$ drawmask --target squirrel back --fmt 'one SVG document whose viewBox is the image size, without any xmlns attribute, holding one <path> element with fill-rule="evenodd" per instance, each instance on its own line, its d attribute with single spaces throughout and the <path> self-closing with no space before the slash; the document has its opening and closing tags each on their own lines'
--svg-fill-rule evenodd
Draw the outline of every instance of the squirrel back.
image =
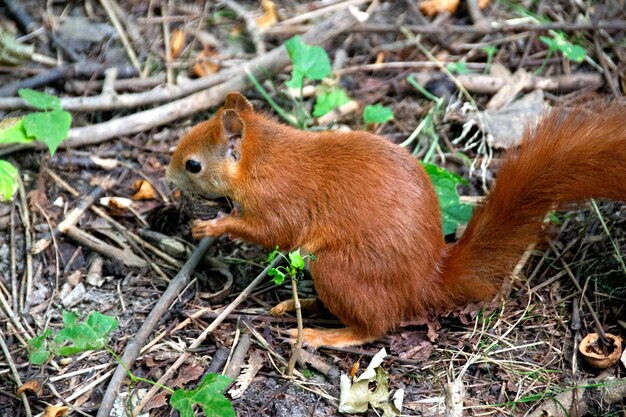
<svg viewBox="0 0 626 417">
<path fill-rule="evenodd" d="M 310 268 L 319 298 L 348 328 L 332 332 L 308 329 L 304 336 L 309 345 L 353 346 L 379 337 L 402 322 L 445 310 L 468 301 L 488 299 L 496 293 L 503 278 L 509 274 L 528 246 L 541 239 L 544 214 L 562 203 L 593 198 L 626 199 L 626 119 L 623 105 L 551 111 L 534 130 L 528 130 L 519 149 L 508 153 L 499 172 L 495 187 L 476 211 L 460 241 L 447 246 L 443 239 L 439 204 L 432 183 L 419 163 L 405 150 L 378 136 L 363 132 L 306 132 L 282 125 L 254 111 L 251 104 L 239 93 L 231 93 L 213 118 L 195 127 L 179 144 L 167 169 L 167 178 L 182 189 L 206 196 L 225 195 L 240 203 L 241 213 L 195 222 L 194 237 L 228 234 L 272 248 L 277 245 L 283 250 L 302 248 L 317 255 Z"/>
<path fill-rule="evenodd" d="M 557 109 L 546 115 L 534 129 L 527 129 L 519 148 L 508 152 L 498 172 L 495 186 L 474 214 L 461 238 L 455 243 L 447 247 L 440 261 L 441 285 L 450 290 L 451 302 L 486 299 L 495 294 L 504 277 L 510 274 L 528 246 L 539 241 L 542 236 L 542 225 L 545 214 L 562 204 L 593 198 L 600 198 L 626 201 L 626 107 L 617 104 L 607 105 L 596 104 L 588 107 L 577 107 L 569 112 Z"/>
</svg>

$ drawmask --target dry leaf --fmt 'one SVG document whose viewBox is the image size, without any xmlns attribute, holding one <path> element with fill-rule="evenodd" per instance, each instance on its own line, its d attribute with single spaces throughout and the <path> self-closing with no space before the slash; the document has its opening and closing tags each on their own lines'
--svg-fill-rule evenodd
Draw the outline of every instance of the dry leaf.
<svg viewBox="0 0 626 417">
<path fill-rule="evenodd" d="M 196 61 L 192 67 L 192 70 L 195 75 L 199 77 L 204 77 L 215 73 L 220 69 L 219 64 L 211 60 L 208 60 L 210 56 L 214 56 L 216 53 L 207 48 L 206 47 L 203 51 L 196 56 Z"/>
<path fill-rule="evenodd" d="M 41 385 L 39 381 L 35 380 L 30 380 L 19 386 L 16 392 L 16 395 L 19 396 L 27 391 L 30 391 L 36 395 L 40 395 L 41 393 Z"/>
<path fill-rule="evenodd" d="M 193 364 L 185 367 L 179 372 L 177 377 L 173 384 L 174 387 L 178 387 L 183 388 L 185 384 L 189 382 L 198 380 L 204 373 L 205 369 L 201 366 L 197 364 Z"/>
<path fill-rule="evenodd" d="M 141 179 L 133 182 L 132 188 L 137 191 L 131 198 L 134 200 L 151 200 L 156 198 L 156 193 L 152 185 L 146 180 Z"/>
<path fill-rule="evenodd" d="M 419 7 L 421 12 L 430 17 L 443 12 L 447 12 L 451 14 L 457 10 L 461 0 L 427 0 L 420 2 Z M 491 0 L 478 0 L 478 5 L 481 10 L 488 6 Z"/>
<path fill-rule="evenodd" d="M 232 387 L 229 391 L 229 395 L 234 399 L 239 398 L 246 390 L 258 372 L 262 367 L 264 362 L 262 353 L 256 349 L 251 355 L 247 365 L 243 365 L 243 370 Z"/>
<path fill-rule="evenodd" d="M 65 415 L 66 415 L 69 410 L 69 407 L 65 406 L 48 406 L 45 411 L 43 415 L 43 417 L 61 417 Z"/>
<path fill-rule="evenodd" d="M 272 26 L 278 22 L 278 18 L 276 10 L 276 4 L 269 0 L 262 0 L 261 5 L 265 13 L 261 17 L 256 20 L 256 23 L 259 28 L 268 28 Z"/>
<path fill-rule="evenodd" d="M 186 36 L 184 32 L 180 29 L 176 29 L 173 33 L 171 37 L 170 46 L 170 55 L 172 59 L 175 59 L 179 54 L 185 45 L 186 40 Z"/>
<path fill-rule="evenodd" d="M 455 12 L 460 4 L 460 0 L 428 0 L 420 3 L 419 6 L 420 11 L 425 15 L 431 17 L 439 13 L 447 12 L 451 14 Z"/>
<path fill-rule="evenodd" d="M 168 404 L 167 398 L 169 394 L 167 391 L 161 391 L 152 397 L 148 402 L 143 409 L 144 411 L 148 411 L 162 407 Z"/>
</svg>

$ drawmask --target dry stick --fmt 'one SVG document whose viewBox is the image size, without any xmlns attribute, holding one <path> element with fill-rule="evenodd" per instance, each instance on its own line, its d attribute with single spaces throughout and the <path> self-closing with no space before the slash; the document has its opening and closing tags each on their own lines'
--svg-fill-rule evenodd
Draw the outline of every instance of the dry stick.
<svg viewBox="0 0 626 417">
<path fill-rule="evenodd" d="M 174 267 L 178 268 L 181 266 L 179 261 L 166 254 L 158 248 L 144 240 L 112 218 L 102 209 L 93 205 L 89 207 L 94 213 L 103 218 L 115 229 L 129 239 L 137 243 L 147 249 L 167 263 Z M 50 176 L 64 189 L 71 194 L 76 197 L 81 194 L 51 170 L 46 169 L 46 173 Z"/>
<path fill-rule="evenodd" d="M 24 228 L 25 262 L 24 280 L 23 284 L 20 288 L 20 307 L 25 314 L 24 307 L 30 298 L 33 282 L 33 274 L 32 270 L 33 266 L 33 256 L 30 251 L 32 245 L 31 224 L 25 188 L 22 180 L 20 176 L 17 176 L 18 190 L 20 198 L 19 211 L 21 216 L 21 220 Z"/>
<path fill-rule="evenodd" d="M 141 400 L 132 412 L 135 416 L 147 403 L 154 395 L 159 388 L 159 386 L 163 386 L 174 373 L 190 356 L 189 350 L 193 350 L 201 345 L 208 336 L 211 333 L 222 323 L 235 308 L 249 296 L 252 292 L 265 278 L 270 268 L 276 267 L 282 259 L 277 256 L 272 263 L 267 267 L 241 292 L 239 296 L 228 305 L 220 314 L 202 333 L 188 348 L 188 351 L 182 354 L 178 359 L 163 375 Z M 107 417 L 109 414 L 101 414 L 102 407 L 98 413 L 97 417 Z"/>
<path fill-rule="evenodd" d="M 553 242 L 549 241 L 549 245 L 551 249 L 555 254 L 560 259 L 563 266 L 572 282 L 580 293 L 583 301 L 588 310 L 589 314 L 591 315 L 596 327 L 596 329 L 602 341 L 605 345 L 609 346 L 608 339 L 606 335 L 599 319 L 593 308 L 587 298 L 583 290 L 565 260 L 561 258 L 561 255 Z"/>
<path fill-rule="evenodd" d="M 120 260 L 125 266 L 143 268 L 149 265 L 146 261 L 136 255 L 129 250 L 119 249 L 110 245 L 99 239 L 81 230 L 72 225 L 68 225 L 64 233 L 77 242 L 84 246 L 86 246 L 93 250 L 110 258 Z"/>
<path fill-rule="evenodd" d="M 170 31 L 169 26 L 169 22 L 164 19 L 162 24 L 164 45 L 164 46 L 166 73 L 167 84 L 171 86 L 174 82 L 174 79 L 172 66 L 171 45 Z M 164 18 L 168 15 L 171 8 L 171 1 L 167 0 L 161 7 L 161 16 Z"/>
<path fill-rule="evenodd" d="M 37 254 L 46 249 L 52 241 L 52 239 L 57 237 L 62 233 L 64 233 L 67 227 L 75 225 L 85 212 L 109 189 L 117 185 L 116 180 L 106 180 L 100 185 L 94 188 L 85 198 L 81 199 L 75 207 L 71 211 L 67 213 L 63 221 L 54 228 L 51 233 L 33 244 L 32 248 L 30 248 L 32 254 Z"/>
<path fill-rule="evenodd" d="M 141 71 L 141 65 L 133 48 L 127 36 L 125 31 L 118 18 L 115 12 L 114 7 L 110 4 L 109 0 L 100 0 L 100 2 L 103 7 L 116 30 L 131 62 L 134 67 L 139 71 Z"/>
<path fill-rule="evenodd" d="M 6 360 L 15 380 L 16 385 L 21 388 L 22 384 L 21 379 L 4 338 L 4 333 L 0 330 L 0 347 L 4 355 Z M 24 404 L 24 408 L 25 412 L 28 417 L 32 416 L 29 402 L 25 392 L 23 392 L 20 396 Z"/>
<path fill-rule="evenodd" d="M 188 260 L 171 282 L 154 307 L 131 342 L 127 345 L 125 350 L 104 395 L 98 412 L 97 417 L 108 417 L 121 385 L 127 374 L 126 370 L 131 367 L 139 354 L 141 348 L 159 321 L 177 297 L 179 293 L 186 285 L 195 269 L 207 250 L 215 240 L 214 238 L 205 238 L 200 241 L 198 246 L 191 255 Z"/>
</svg>

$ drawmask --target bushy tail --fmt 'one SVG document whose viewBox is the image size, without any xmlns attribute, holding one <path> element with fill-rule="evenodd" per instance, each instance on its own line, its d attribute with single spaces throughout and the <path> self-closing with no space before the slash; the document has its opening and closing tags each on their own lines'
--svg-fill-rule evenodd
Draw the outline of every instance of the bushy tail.
<svg viewBox="0 0 626 417">
<path fill-rule="evenodd" d="M 614 104 L 594 104 L 593 106 L 576 108 L 572 111 L 554 110 L 545 117 L 536 129 L 528 129 L 518 150 L 507 155 L 498 173 L 496 184 L 482 206 L 478 208 L 460 240 L 446 249 L 440 265 L 443 288 L 449 293 L 450 300 L 455 303 L 489 298 L 496 293 L 504 277 L 510 273 L 528 246 L 541 239 L 543 218 L 548 211 L 561 203 L 578 201 L 593 198 L 602 198 L 626 201 L 626 106 Z"/>
</svg>

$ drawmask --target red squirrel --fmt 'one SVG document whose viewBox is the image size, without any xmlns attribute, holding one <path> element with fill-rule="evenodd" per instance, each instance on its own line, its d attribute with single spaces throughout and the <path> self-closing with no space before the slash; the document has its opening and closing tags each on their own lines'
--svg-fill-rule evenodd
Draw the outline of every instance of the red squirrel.
<svg viewBox="0 0 626 417">
<path fill-rule="evenodd" d="M 282 251 L 303 248 L 317 257 L 309 266 L 319 298 L 347 327 L 340 329 L 305 329 L 304 342 L 311 346 L 351 346 L 373 341 L 406 320 L 419 319 L 468 302 L 491 299 L 529 245 L 541 240 L 543 217 L 558 204 L 593 198 L 626 200 L 626 107 L 616 104 L 550 111 L 534 129 L 527 129 L 519 149 L 506 153 L 494 187 L 476 211 L 459 241 L 446 245 L 442 231 L 440 208 L 434 188 L 420 163 L 403 148 L 369 132 L 302 131 L 279 123 L 254 111 L 250 102 L 239 93 L 230 93 L 214 117 L 194 127 L 178 144 L 165 174 L 179 189 L 206 197 L 225 196 L 240 203 L 241 213 L 193 223 L 193 237 L 218 236 L 227 233 L 273 249 L 277 244 Z"/>
</svg>

